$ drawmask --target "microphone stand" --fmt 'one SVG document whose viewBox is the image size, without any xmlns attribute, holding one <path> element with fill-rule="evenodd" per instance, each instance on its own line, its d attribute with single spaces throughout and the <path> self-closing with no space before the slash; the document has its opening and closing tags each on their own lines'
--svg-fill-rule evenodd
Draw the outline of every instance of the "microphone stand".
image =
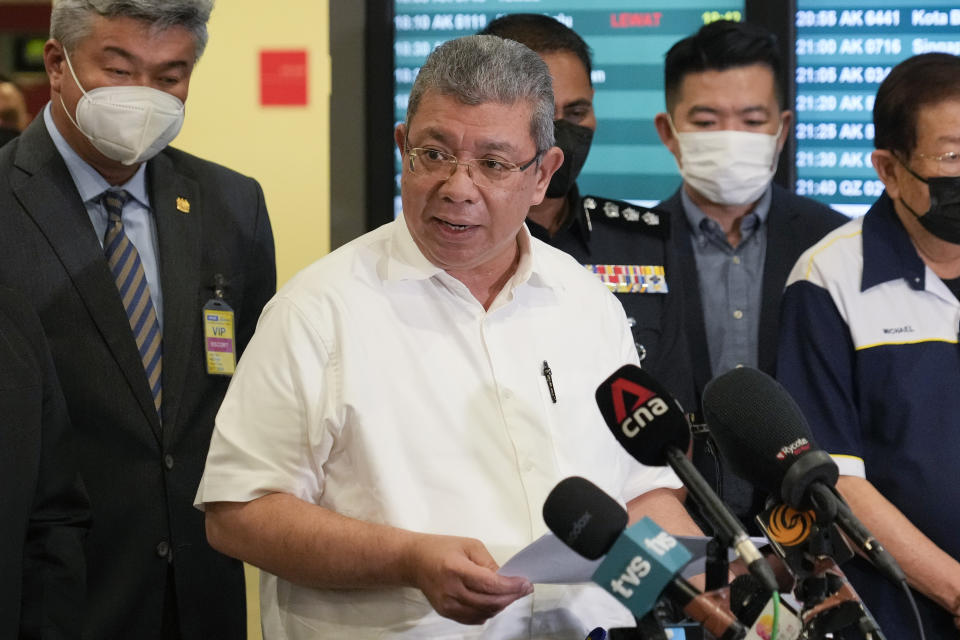
<svg viewBox="0 0 960 640">
<path fill-rule="evenodd" d="M 796 596 L 804 602 L 804 609 L 802 613 L 804 624 L 804 637 L 813 640 L 824 638 L 828 632 L 836 640 L 886 640 L 874 618 L 860 600 L 853 588 L 841 574 L 832 558 L 826 557 L 819 557 L 814 560 L 814 567 L 810 575 L 802 579 L 797 587 Z"/>
<path fill-rule="evenodd" d="M 728 546 L 721 540 L 719 536 L 715 536 L 707 542 L 705 556 L 705 592 L 713 591 L 724 587 L 728 585 L 729 577 L 729 559 L 727 550 Z"/>
<path fill-rule="evenodd" d="M 853 552 L 843 538 L 829 510 L 815 508 L 817 527 L 806 542 L 806 548 L 801 551 L 797 546 L 788 550 L 773 541 L 771 546 L 784 560 L 796 578 L 795 597 L 804 604 L 800 615 L 803 621 L 801 640 L 823 640 L 829 633 L 834 640 L 886 640 L 878 625 L 838 567 L 838 562 L 842 563 L 853 557 Z"/>
<path fill-rule="evenodd" d="M 757 522 L 766 533 L 771 547 L 782 560 L 795 578 L 794 596 L 804 604 L 799 616 L 803 622 L 803 631 L 799 640 L 821 640 L 829 635 L 836 640 L 886 640 L 877 623 L 838 567 L 855 555 L 834 520 L 836 513 L 835 503 L 814 501 L 812 518 L 799 528 L 810 527 L 810 533 L 797 537 L 789 546 L 778 542 L 778 535 L 769 527 L 774 527 L 772 511 L 757 516 Z M 778 527 L 793 528 L 794 521 L 781 522 L 778 518 Z"/>
<path fill-rule="evenodd" d="M 798 598 L 804 602 L 803 619 L 810 638 L 820 639 L 830 632 L 835 640 L 886 640 L 878 625 L 838 567 L 838 562 L 844 562 L 852 558 L 854 554 L 844 539 L 835 521 L 837 514 L 837 505 L 831 501 L 826 502 L 815 499 L 811 501 L 818 521 L 825 524 L 812 537 L 809 548 L 813 569 L 804 577 L 799 580 L 796 592 Z"/>
</svg>

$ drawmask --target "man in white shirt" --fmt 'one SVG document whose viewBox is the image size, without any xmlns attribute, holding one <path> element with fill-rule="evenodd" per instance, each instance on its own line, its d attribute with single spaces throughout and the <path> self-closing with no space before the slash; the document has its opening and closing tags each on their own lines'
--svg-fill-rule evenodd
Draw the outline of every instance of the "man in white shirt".
<svg viewBox="0 0 960 640">
<path fill-rule="evenodd" d="M 647 513 L 676 534 L 697 531 L 673 493 L 680 483 L 670 471 L 643 467 L 627 455 L 604 425 L 592 396 L 597 385 L 622 364 L 638 360 L 623 310 L 612 295 L 572 258 L 530 237 L 523 223 L 530 206 L 540 202 L 563 153 L 553 145 L 553 100 L 548 67 L 527 47 L 492 36 L 469 36 L 440 45 L 423 66 L 411 92 L 406 122 L 396 128 L 395 139 L 404 158 L 402 180 L 403 216 L 345 246 L 298 274 L 268 305 L 222 406 L 196 502 L 207 511 L 207 533 L 214 547 L 262 568 L 263 627 L 266 638 L 582 638 L 592 626 L 631 624 L 629 613 L 596 587 L 531 585 L 526 579 L 497 575 L 498 565 L 547 531 L 540 514 L 546 497 L 559 480 L 571 475 L 585 476 L 628 505 L 634 518 Z"/>
</svg>

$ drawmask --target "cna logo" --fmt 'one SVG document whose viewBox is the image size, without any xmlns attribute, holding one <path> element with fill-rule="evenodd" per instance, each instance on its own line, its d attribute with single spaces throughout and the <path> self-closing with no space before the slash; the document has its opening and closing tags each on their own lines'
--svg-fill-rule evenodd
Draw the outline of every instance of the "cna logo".
<svg viewBox="0 0 960 640">
<path fill-rule="evenodd" d="M 789 456 L 794 456 L 805 452 L 811 449 L 811 444 L 805 437 L 801 437 L 792 443 L 781 448 L 779 452 L 775 455 L 777 459 L 783 461 Z"/>
<path fill-rule="evenodd" d="M 618 378 L 611 386 L 615 419 L 620 423 L 622 432 L 628 437 L 633 437 L 656 417 L 662 415 L 667 412 L 669 408 L 666 402 L 653 391 L 641 385 L 624 378 Z M 628 395 L 636 399 L 629 408 L 626 399 Z"/>
<path fill-rule="evenodd" d="M 655 396 L 654 392 L 638 384 L 624 378 L 618 378 L 611 386 L 611 391 L 616 420 L 621 423 L 636 409 Z M 636 398 L 635 402 L 628 411 L 624 397 L 628 394 Z"/>
</svg>

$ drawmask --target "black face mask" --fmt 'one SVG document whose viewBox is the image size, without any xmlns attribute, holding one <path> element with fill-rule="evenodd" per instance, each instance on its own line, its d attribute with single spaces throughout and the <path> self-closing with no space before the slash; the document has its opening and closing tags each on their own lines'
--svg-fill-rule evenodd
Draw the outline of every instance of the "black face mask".
<svg viewBox="0 0 960 640">
<path fill-rule="evenodd" d="M 915 211 L 901 198 L 900 200 L 903 205 L 929 233 L 940 239 L 953 244 L 960 244 L 960 177 L 938 177 L 924 178 L 918 175 L 904 163 L 902 163 L 909 173 L 922 182 L 927 183 L 929 190 L 930 207 L 925 214 L 920 215 Z"/>
<path fill-rule="evenodd" d="M 551 198 L 565 197 L 574 184 L 585 162 L 590 149 L 594 130 L 562 120 L 554 120 L 555 145 L 563 151 L 564 157 L 563 164 L 553 175 L 547 189 L 546 197 Z"/>
</svg>

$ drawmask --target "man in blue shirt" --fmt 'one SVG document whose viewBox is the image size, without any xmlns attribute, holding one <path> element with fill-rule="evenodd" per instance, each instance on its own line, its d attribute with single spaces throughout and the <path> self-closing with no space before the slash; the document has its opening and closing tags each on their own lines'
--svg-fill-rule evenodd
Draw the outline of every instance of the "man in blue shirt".
<svg viewBox="0 0 960 640">
<path fill-rule="evenodd" d="M 856 514 L 902 566 L 914 591 L 928 638 L 955 638 L 960 601 L 960 516 L 960 491 L 955 472 L 960 450 L 956 430 L 960 408 L 960 351 L 958 345 L 960 278 L 960 57 L 927 53 L 906 60 L 893 69 L 879 89 L 874 107 L 875 147 L 871 161 L 887 190 L 864 217 L 850 222 L 807 251 L 793 268 L 784 297 L 777 375 L 800 405 L 819 444 L 835 457 L 842 473 L 837 486 Z M 842 568 L 888 638 L 917 637 L 916 624 L 904 593 L 858 557 Z"/>
<path fill-rule="evenodd" d="M 793 115 L 786 103 L 782 78 L 782 64 L 775 36 L 756 25 L 718 20 L 675 44 L 667 53 L 664 70 L 666 112 L 656 115 L 655 123 L 662 142 L 674 156 L 684 181 L 680 190 L 656 207 L 670 213 L 671 236 L 679 267 L 671 285 L 683 298 L 684 319 L 697 399 L 712 377 L 737 366 L 752 366 L 773 375 L 780 299 L 789 269 L 804 250 L 848 219 L 821 204 L 794 194 L 772 183 L 778 158 L 792 127 Z M 707 441 L 696 440 L 693 460 L 706 478 L 715 480 L 720 496 L 749 527 L 762 504 L 750 485 L 727 472 L 716 473 L 717 461 Z"/>
</svg>

